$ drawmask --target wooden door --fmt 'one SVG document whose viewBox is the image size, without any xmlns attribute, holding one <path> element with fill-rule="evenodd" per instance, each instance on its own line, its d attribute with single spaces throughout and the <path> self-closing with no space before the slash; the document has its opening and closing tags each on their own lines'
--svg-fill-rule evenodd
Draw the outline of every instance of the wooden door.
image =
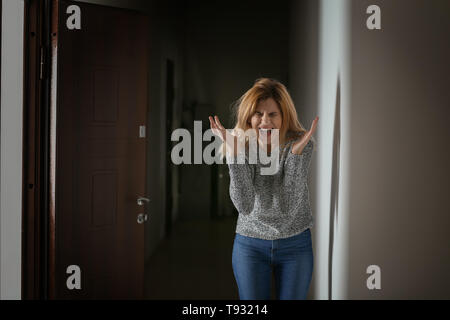
<svg viewBox="0 0 450 320">
<path fill-rule="evenodd" d="M 90 299 L 143 298 L 144 286 L 144 221 L 137 222 L 139 214 L 145 214 L 145 206 L 138 205 L 137 198 L 145 195 L 145 156 L 146 140 L 145 135 L 148 83 L 148 21 L 146 16 L 134 11 L 63 0 L 53 0 L 52 41 L 50 175 L 50 297 L 60 299 Z M 80 287 L 76 287 L 77 275 L 80 275 Z"/>
</svg>

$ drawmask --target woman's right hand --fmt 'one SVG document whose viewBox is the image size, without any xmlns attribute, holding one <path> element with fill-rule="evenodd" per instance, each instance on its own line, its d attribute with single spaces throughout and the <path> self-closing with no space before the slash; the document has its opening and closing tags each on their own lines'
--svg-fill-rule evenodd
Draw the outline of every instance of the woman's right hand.
<svg viewBox="0 0 450 320">
<path fill-rule="evenodd" d="M 218 136 L 221 140 L 225 142 L 226 140 L 226 130 L 221 123 L 218 117 L 216 116 L 213 117 L 209 116 L 210 123 L 211 129 L 214 135 Z"/>
<path fill-rule="evenodd" d="M 237 154 L 237 149 L 238 145 L 237 141 L 237 137 L 231 133 L 231 137 L 235 138 L 229 141 L 226 140 L 227 132 L 227 131 L 223 126 L 220 121 L 218 117 L 216 116 L 213 117 L 209 116 L 210 123 L 213 134 L 217 136 L 224 142 L 224 146 L 226 147 L 226 150 L 224 150 L 229 156 L 233 156 Z"/>
</svg>

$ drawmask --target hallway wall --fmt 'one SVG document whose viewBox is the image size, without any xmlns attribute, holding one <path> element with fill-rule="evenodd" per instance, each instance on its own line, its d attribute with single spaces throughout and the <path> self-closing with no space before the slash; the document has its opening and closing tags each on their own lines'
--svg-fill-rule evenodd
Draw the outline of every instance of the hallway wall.
<svg viewBox="0 0 450 320">
<path fill-rule="evenodd" d="M 350 186 L 349 267 L 350 278 L 348 294 L 349 299 L 450 299 L 450 293 L 450 215 L 449 189 L 450 166 L 450 154 L 448 147 L 450 111 L 449 107 L 450 95 L 449 39 L 450 25 L 450 2 L 445 0 L 425 1 L 420 0 L 376 1 L 381 10 L 381 30 L 370 31 L 365 27 L 366 9 L 374 1 L 362 0 L 353 0 L 351 9 L 352 29 L 351 55 L 352 59 L 351 121 L 352 125 L 350 164 L 351 172 Z M 366 267 L 372 263 L 381 267 L 381 290 L 368 290 L 366 286 Z"/>
<path fill-rule="evenodd" d="M 432 3 L 420 0 L 405 1 L 325 0 L 320 1 L 304 0 L 293 10 L 294 32 L 290 62 L 292 91 L 303 124 L 309 127 L 316 113 L 320 117 L 317 134 L 318 152 L 313 156 L 310 190 L 316 225 L 313 231 L 316 260 L 311 295 L 317 299 L 448 299 L 450 295 L 450 250 L 448 186 L 450 155 L 447 148 L 450 129 L 447 122 L 450 118 L 448 85 L 450 79 L 448 35 L 450 30 L 450 22 L 447 18 L 450 7 L 449 1 L 436 1 Z M 366 27 L 367 7 L 376 3 L 381 9 L 381 30 L 370 30 Z M 371 265 L 378 265 L 381 271 L 381 290 L 369 290 L 366 283 L 369 276 L 366 268 Z"/>
<path fill-rule="evenodd" d="M 0 201 L 0 299 L 9 299 L 16 300 L 21 298 L 21 289 L 22 240 L 21 236 L 22 224 L 22 153 L 23 105 L 23 46 L 24 0 L 4 0 L 0 2 L 2 6 L 1 15 L 1 113 L 1 131 L 0 135 L 1 141 L 1 170 L 0 174 L 1 182 L 0 188 L 1 192 Z"/>
</svg>

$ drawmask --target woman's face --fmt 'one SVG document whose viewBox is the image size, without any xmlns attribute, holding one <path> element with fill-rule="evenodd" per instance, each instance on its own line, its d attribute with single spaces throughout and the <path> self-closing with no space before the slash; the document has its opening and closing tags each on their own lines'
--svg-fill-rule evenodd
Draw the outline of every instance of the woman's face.
<svg viewBox="0 0 450 320">
<path fill-rule="evenodd" d="M 261 131 L 266 129 L 267 135 L 267 143 L 270 144 L 271 142 L 271 129 L 281 129 L 282 123 L 282 116 L 281 111 L 277 104 L 273 98 L 269 98 L 265 100 L 260 102 L 257 107 L 255 112 L 250 120 L 251 127 L 256 130 L 259 139 Z"/>
</svg>

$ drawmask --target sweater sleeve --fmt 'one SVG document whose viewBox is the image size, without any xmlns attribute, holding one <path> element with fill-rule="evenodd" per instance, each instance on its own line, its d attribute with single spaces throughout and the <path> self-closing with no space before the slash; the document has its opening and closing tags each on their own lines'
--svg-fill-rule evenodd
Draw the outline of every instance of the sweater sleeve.
<svg viewBox="0 0 450 320">
<path fill-rule="evenodd" d="M 255 199 L 254 174 L 254 167 L 250 165 L 246 158 L 246 162 L 242 164 L 238 164 L 235 157 L 234 163 L 228 163 L 230 178 L 230 188 L 229 186 L 230 197 L 233 203 L 240 214 L 248 215 L 253 211 Z"/>
</svg>

